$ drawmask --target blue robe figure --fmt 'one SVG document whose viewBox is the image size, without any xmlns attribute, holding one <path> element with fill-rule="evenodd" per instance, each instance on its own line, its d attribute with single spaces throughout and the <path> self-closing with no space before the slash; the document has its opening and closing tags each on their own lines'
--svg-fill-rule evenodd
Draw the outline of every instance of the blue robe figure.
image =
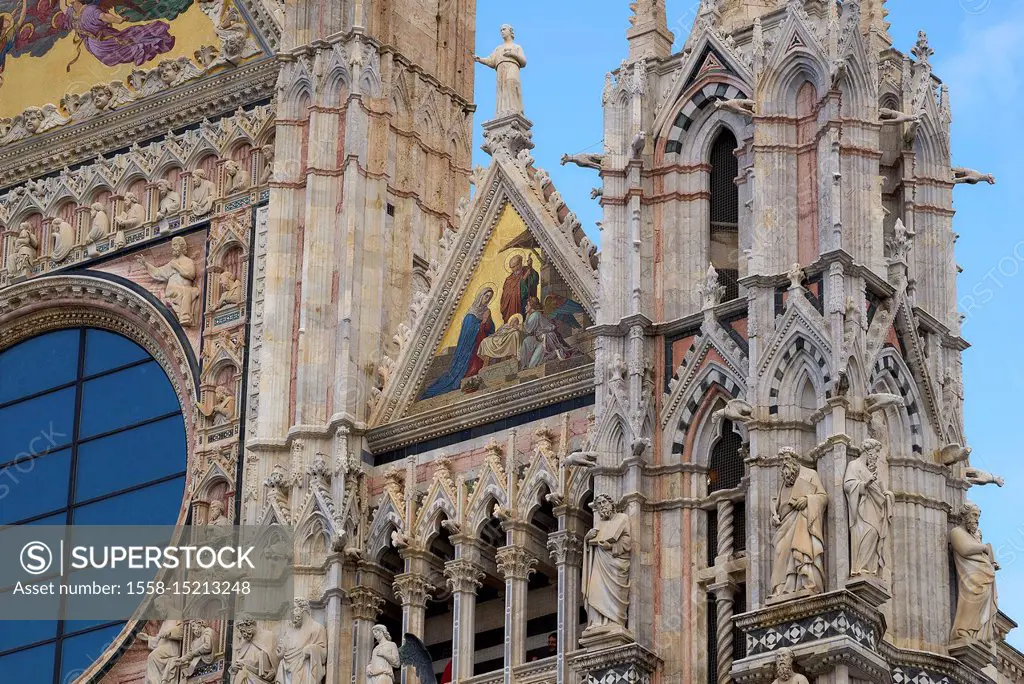
<svg viewBox="0 0 1024 684">
<path fill-rule="evenodd" d="M 427 399 L 457 390 L 465 378 L 475 376 L 483 366 L 483 359 L 476 355 L 481 342 L 496 330 L 488 307 L 494 295 L 494 290 L 488 287 L 483 289 L 477 296 L 463 320 L 458 341 L 448 370 L 431 384 L 423 393 L 421 399 Z"/>
</svg>

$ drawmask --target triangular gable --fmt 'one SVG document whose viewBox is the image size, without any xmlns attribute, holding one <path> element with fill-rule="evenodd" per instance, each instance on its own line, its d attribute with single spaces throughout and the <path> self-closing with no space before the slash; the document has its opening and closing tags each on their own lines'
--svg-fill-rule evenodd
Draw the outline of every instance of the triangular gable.
<svg viewBox="0 0 1024 684">
<path fill-rule="evenodd" d="M 375 427 L 411 415 L 446 413 L 456 403 L 480 411 L 482 396 L 491 396 L 493 405 L 509 416 L 507 401 L 529 389 L 534 398 L 545 391 L 552 401 L 560 400 L 559 392 L 546 392 L 556 385 L 567 388 L 566 377 L 577 376 L 593 363 L 592 345 L 585 331 L 593 322 L 595 279 L 591 255 L 575 233 L 573 219 L 540 169 L 534 169 L 526 157 L 515 161 L 495 159 L 479 186 L 458 234 L 454 236 L 433 280 L 432 287 L 370 420 Z M 582 375 L 568 384 L 578 385 Z"/>
<path fill-rule="evenodd" d="M 753 76 L 749 69 L 729 46 L 710 27 L 704 26 L 693 50 L 677 68 L 682 77 L 674 80 L 674 84 L 662 100 L 663 104 L 655 119 L 653 130 L 661 132 L 667 124 L 667 117 L 676 115 L 680 99 L 691 90 L 698 81 L 709 79 L 723 83 L 744 84 L 745 88 L 732 92 L 713 93 L 712 95 L 726 99 L 738 98 L 743 99 L 749 98 L 753 91 Z"/>
</svg>

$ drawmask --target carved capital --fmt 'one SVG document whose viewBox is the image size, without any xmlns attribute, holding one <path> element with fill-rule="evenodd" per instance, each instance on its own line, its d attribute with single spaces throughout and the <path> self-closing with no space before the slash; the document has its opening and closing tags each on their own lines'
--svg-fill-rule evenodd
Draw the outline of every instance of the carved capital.
<svg viewBox="0 0 1024 684">
<path fill-rule="evenodd" d="M 423 575 L 412 573 L 403 573 L 395 577 L 393 587 L 404 608 L 409 607 L 424 609 L 433 587 Z"/>
<path fill-rule="evenodd" d="M 557 565 L 567 565 L 573 567 L 578 567 L 582 564 L 583 550 L 583 539 L 577 534 L 570 532 L 559 532 L 550 536 L 547 545 L 552 558 Z"/>
<path fill-rule="evenodd" d="M 356 586 L 348 591 L 348 596 L 352 606 L 352 611 L 354 619 L 368 621 L 375 621 L 379 615 L 386 598 L 376 591 L 366 587 L 360 586 Z"/>
<path fill-rule="evenodd" d="M 484 573 L 477 565 L 466 559 L 457 559 L 445 563 L 444 574 L 449 585 L 453 592 L 475 594 L 482 584 Z"/>
<path fill-rule="evenodd" d="M 498 549 L 496 553 L 496 561 L 498 570 L 505 579 L 511 579 L 526 580 L 535 571 L 533 567 L 539 561 L 520 546 L 506 546 Z"/>
</svg>

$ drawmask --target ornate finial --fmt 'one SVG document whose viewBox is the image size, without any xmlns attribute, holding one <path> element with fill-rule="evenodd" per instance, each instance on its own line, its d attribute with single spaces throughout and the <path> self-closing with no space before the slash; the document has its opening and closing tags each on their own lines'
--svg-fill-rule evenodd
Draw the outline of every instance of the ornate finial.
<svg viewBox="0 0 1024 684">
<path fill-rule="evenodd" d="M 916 44 L 912 51 L 912 53 L 919 62 L 923 64 L 929 63 L 930 57 L 934 55 L 934 50 L 929 45 L 928 39 L 925 31 L 919 31 L 919 32 Z"/>
<path fill-rule="evenodd" d="M 666 15 L 665 0 L 634 0 L 629 6 L 632 12 L 629 20 L 631 27 L 627 32 L 627 38 L 629 42 L 629 61 L 644 58 L 660 59 L 669 56 L 674 36 L 669 30 Z"/>
<path fill-rule="evenodd" d="M 799 263 L 794 263 L 791 268 L 786 274 L 790 281 L 790 290 L 802 289 L 802 284 L 806 277 L 805 273 Z"/>
<path fill-rule="evenodd" d="M 704 278 L 698 285 L 698 292 L 702 302 L 702 310 L 707 310 L 712 309 L 721 302 L 726 290 L 725 286 L 719 283 L 719 274 L 710 262 Z"/>
</svg>

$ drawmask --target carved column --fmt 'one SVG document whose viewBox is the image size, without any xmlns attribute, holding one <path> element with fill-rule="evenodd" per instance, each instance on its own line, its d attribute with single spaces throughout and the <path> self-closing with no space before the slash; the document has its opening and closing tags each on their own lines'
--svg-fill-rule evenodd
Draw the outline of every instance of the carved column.
<svg viewBox="0 0 1024 684">
<path fill-rule="evenodd" d="M 445 564 L 444 573 L 453 593 L 452 677 L 454 682 L 473 677 L 475 642 L 474 644 L 476 591 L 480 588 L 484 574 L 476 564 L 464 558 L 458 558 Z"/>
<path fill-rule="evenodd" d="M 402 605 L 403 611 L 402 625 L 403 633 L 411 633 L 422 638 L 425 622 L 425 609 L 432 587 L 424 575 L 416 573 L 403 573 L 396 576 L 394 582 L 394 590 Z"/>
<path fill-rule="evenodd" d="M 718 684 L 728 684 L 732 681 L 730 676 L 733 660 L 733 617 L 735 594 L 737 587 L 731 580 L 713 584 L 709 587 L 715 596 L 717 617 L 716 624 L 716 645 L 717 679 Z"/>
<path fill-rule="evenodd" d="M 511 684 L 511 669 L 525 661 L 526 619 L 528 578 L 534 571 L 533 566 L 539 561 L 520 546 L 506 546 L 498 549 L 496 555 L 497 569 L 505 580 L 505 670 L 505 684 Z"/>
<path fill-rule="evenodd" d="M 574 532 L 560 531 L 549 536 L 547 546 L 556 565 L 557 575 L 557 628 L 558 638 L 556 680 L 557 684 L 567 684 L 570 680 L 565 656 L 567 652 L 575 650 L 578 640 L 578 621 L 581 593 L 581 570 L 583 554 L 583 538 Z"/>
<path fill-rule="evenodd" d="M 730 557 L 734 552 L 734 503 L 726 499 L 720 499 L 717 503 L 717 555 L 720 559 Z"/>
<path fill-rule="evenodd" d="M 353 681 L 357 683 L 365 681 L 365 674 L 370 655 L 374 645 L 372 633 L 372 629 L 380 613 L 385 600 L 384 596 L 373 590 L 363 586 L 356 586 L 348 591 L 354 623 L 352 628 L 353 664 Z"/>
</svg>

